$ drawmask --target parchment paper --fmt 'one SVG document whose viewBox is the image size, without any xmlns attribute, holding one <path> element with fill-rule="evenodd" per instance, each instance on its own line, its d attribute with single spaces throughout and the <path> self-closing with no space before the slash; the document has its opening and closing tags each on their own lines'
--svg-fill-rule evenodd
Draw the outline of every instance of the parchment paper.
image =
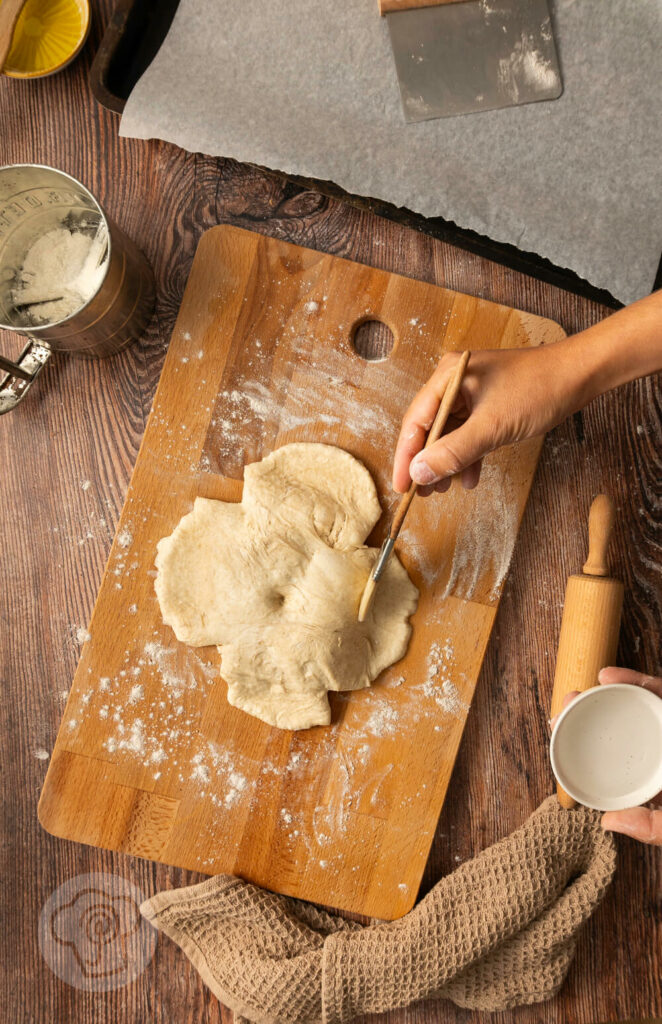
<svg viewBox="0 0 662 1024">
<path fill-rule="evenodd" d="M 130 95 L 121 123 L 121 135 L 168 140 L 190 150 L 256 163 L 294 174 L 331 180 L 353 193 L 382 199 L 429 216 L 440 216 L 571 269 L 626 303 L 651 291 L 662 246 L 662 6 L 658 0 L 559 0 L 551 6 L 565 89 L 560 100 L 409 125 L 404 123 L 387 29 L 374 0 L 278 0 L 182 0 L 162 49 Z"/>
</svg>

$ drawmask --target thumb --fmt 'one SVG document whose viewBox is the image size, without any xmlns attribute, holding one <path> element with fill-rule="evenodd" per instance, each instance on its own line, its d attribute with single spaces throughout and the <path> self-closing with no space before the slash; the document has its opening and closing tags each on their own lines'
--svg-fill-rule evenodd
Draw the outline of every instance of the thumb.
<svg viewBox="0 0 662 1024">
<path fill-rule="evenodd" d="M 495 447 L 494 437 L 489 425 L 473 414 L 460 427 L 444 435 L 430 447 L 423 450 L 411 461 L 409 469 L 411 478 L 415 483 L 423 485 L 431 484 L 459 473 L 478 461 Z"/>
<path fill-rule="evenodd" d="M 662 810 L 655 810 L 645 807 L 639 807 L 617 812 L 607 812 L 602 816 L 601 823 L 603 829 L 624 834 L 642 842 L 654 845 L 662 845 Z"/>
</svg>

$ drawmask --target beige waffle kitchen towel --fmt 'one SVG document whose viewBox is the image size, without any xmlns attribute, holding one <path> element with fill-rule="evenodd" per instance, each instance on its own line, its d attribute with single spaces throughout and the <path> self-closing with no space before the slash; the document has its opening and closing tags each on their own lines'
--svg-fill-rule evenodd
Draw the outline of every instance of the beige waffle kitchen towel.
<svg viewBox="0 0 662 1024">
<path fill-rule="evenodd" d="M 601 830 L 598 813 L 584 808 L 565 811 L 552 796 L 516 831 L 442 879 L 411 912 L 399 920 L 365 926 L 327 913 L 311 905 L 269 892 L 230 876 L 217 876 L 192 887 L 159 893 L 141 905 L 143 915 L 181 947 L 217 998 L 244 1020 L 263 1024 L 346 1024 L 360 1014 L 385 1012 L 426 998 L 446 998 L 463 1007 L 491 1011 L 549 999 L 561 987 L 572 959 L 580 929 L 600 903 L 615 871 L 616 857 L 612 837 Z"/>
</svg>

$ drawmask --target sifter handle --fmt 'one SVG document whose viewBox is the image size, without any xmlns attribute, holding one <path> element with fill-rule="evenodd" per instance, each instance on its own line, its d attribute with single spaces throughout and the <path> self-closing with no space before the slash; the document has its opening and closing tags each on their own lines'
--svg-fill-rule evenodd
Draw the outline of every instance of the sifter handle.
<svg viewBox="0 0 662 1024">
<path fill-rule="evenodd" d="M 589 515 L 589 550 L 588 557 L 583 567 L 583 572 L 588 575 L 605 577 L 609 575 L 607 553 L 615 520 L 615 507 L 611 498 L 605 494 L 598 494 L 592 503 Z"/>
</svg>

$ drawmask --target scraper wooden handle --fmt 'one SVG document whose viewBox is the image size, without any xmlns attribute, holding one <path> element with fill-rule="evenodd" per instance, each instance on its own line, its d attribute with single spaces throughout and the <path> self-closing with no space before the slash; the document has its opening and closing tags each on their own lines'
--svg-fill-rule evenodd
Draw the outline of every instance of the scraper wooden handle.
<svg viewBox="0 0 662 1024">
<path fill-rule="evenodd" d="M 617 648 L 623 598 L 623 585 L 619 580 L 608 577 L 607 553 L 615 518 L 615 510 L 612 500 L 606 495 L 602 494 L 597 496 L 592 504 L 589 516 L 589 552 L 582 573 L 571 576 L 567 584 L 557 658 L 551 709 L 552 718 L 562 710 L 564 696 L 575 690 L 582 692 L 595 686 L 600 669 L 614 662 Z M 575 806 L 575 801 L 557 785 L 558 800 L 566 809 Z"/>
<path fill-rule="evenodd" d="M 433 6 L 440 6 L 444 4 L 456 2 L 463 2 L 463 0 L 378 0 L 380 12 L 383 15 L 400 11 Z"/>
</svg>

